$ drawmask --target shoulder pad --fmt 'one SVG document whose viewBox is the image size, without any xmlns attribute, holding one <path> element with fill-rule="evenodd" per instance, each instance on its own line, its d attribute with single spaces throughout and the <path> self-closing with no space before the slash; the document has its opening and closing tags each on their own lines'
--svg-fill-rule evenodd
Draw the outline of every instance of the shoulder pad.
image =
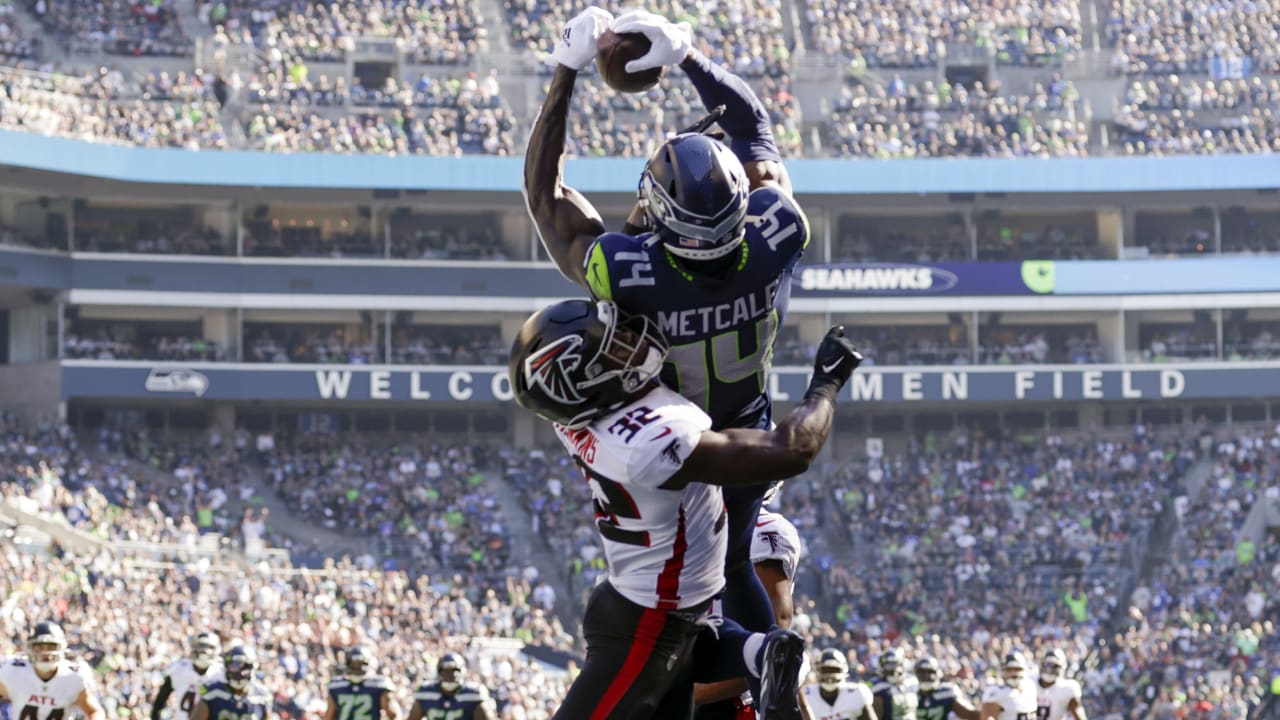
<svg viewBox="0 0 1280 720">
<path fill-rule="evenodd" d="M 652 260 L 643 243 L 649 235 L 633 236 L 615 232 L 600 235 L 588 249 L 585 261 L 584 273 L 591 293 L 598 300 L 615 301 L 616 290 L 634 287 L 653 286 L 655 282 L 652 271 Z"/>
<path fill-rule="evenodd" d="M 201 698 L 207 702 L 210 701 L 225 700 L 230 699 L 231 695 L 228 687 L 224 683 L 218 682 L 214 682 L 203 686 L 201 690 Z"/>
<path fill-rule="evenodd" d="M 936 699 L 943 700 L 953 700 L 956 696 L 956 688 L 954 684 L 944 683 L 932 694 Z"/>
<path fill-rule="evenodd" d="M 6 664 L 13 667 L 27 667 L 28 665 L 26 658 L 20 656 L 16 656 L 9 659 Z"/>
<path fill-rule="evenodd" d="M 749 199 L 747 222 L 747 237 L 753 252 L 769 251 L 781 253 L 788 262 L 797 258 L 806 249 L 809 242 L 810 232 L 807 218 L 793 199 L 776 188 L 764 187 L 752 192 Z"/>
<path fill-rule="evenodd" d="M 330 681 L 328 686 L 331 690 L 344 688 L 350 686 L 350 681 L 345 678 L 335 678 Z"/>
</svg>

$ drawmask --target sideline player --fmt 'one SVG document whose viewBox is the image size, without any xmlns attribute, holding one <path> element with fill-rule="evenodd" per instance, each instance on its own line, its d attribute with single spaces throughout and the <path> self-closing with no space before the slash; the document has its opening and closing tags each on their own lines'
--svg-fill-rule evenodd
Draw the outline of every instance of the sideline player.
<svg viewBox="0 0 1280 720">
<path fill-rule="evenodd" d="M 689 717 L 693 707 L 694 644 L 709 619 L 710 600 L 723 589 L 727 515 L 720 485 L 763 484 L 804 472 L 830 435 L 836 395 L 862 359 L 838 327 L 832 329 L 819 347 L 812 381 L 802 404 L 772 431 L 737 429 L 715 432 L 704 410 L 657 382 L 667 350 L 661 335 L 647 317 L 622 315 L 613 303 L 572 300 L 551 305 L 527 320 L 515 340 L 509 367 L 515 397 L 522 406 L 555 423 L 557 434 L 590 482 L 609 570 L 608 579 L 593 590 L 582 625 L 588 646 L 586 663 L 557 713 L 556 718 Z M 788 630 L 749 634 L 728 617 L 718 631 L 721 654 L 737 662 L 737 671 L 725 676 L 761 675 L 759 712 L 764 720 L 790 720 L 800 716 L 796 693 L 804 640 Z"/>
<path fill-rule="evenodd" d="M 1065 720 L 1069 715 L 1074 720 L 1088 720 L 1082 702 L 1082 688 L 1078 681 L 1063 676 L 1067 667 L 1066 654 L 1060 649 L 1054 649 L 1047 654 L 1041 662 L 1037 689 L 1038 720 Z"/>
<path fill-rule="evenodd" d="M 600 8 L 589 8 L 568 22 L 549 60 L 556 66 L 546 99 L 532 129 L 525 159 L 523 187 L 528 207 L 546 250 L 566 277 L 631 314 L 644 315 L 660 326 L 670 346 L 662 382 L 694 403 L 712 418 L 712 429 L 771 427 L 771 403 L 765 389 L 777 332 L 788 306 L 792 271 L 810 240 L 808 222 L 792 197 L 790 180 L 773 136 L 768 111 L 744 80 L 694 50 L 690 27 L 644 11 L 632 11 L 616 19 Z M 628 64 L 628 71 L 678 64 L 728 138 L 727 146 L 699 132 L 683 132 L 661 144 L 648 160 L 639 181 L 637 206 L 622 233 L 607 233 L 599 213 L 583 195 L 564 183 L 562 165 L 571 95 L 578 73 L 594 61 L 597 38 L 606 30 L 643 33 L 651 42 L 649 54 Z M 722 611 L 749 630 L 763 632 L 774 627 L 774 611 L 749 559 L 751 532 L 769 483 L 743 484 L 739 478 L 723 478 L 729 529 Z"/>
<path fill-rule="evenodd" d="M 342 676 L 331 680 L 328 687 L 328 694 L 324 720 L 397 720 L 397 712 L 392 697 L 394 691 L 392 686 L 383 676 L 372 674 L 376 664 L 372 653 L 362 646 L 356 646 L 347 651 Z"/>
<path fill-rule="evenodd" d="M 981 711 L 981 720 L 1035 720 L 1038 709 L 1035 691 L 1027 681 L 1028 664 L 1022 652 L 1014 651 L 1006 655 L 1001 668 L 1001 683 L 989 686 L 984 690 Z"/>
<path fill-rule="evenodd" d="M 272 709 L 273 698 L 269 690 L 254 678 L 259 667 L 256 654 L 250 647 L 237 644 L 230 648 L 224 657 L 225 681 L 206 683 L 191 714 L 191 720 L 223 720 L 228 717 L 238 720 L 271 720 L 275 717 Z"/>
<path fill-rule="evenodd" d="M 891 647 L 884 650 L 879 657 L 879 674 L 870 682 L 874 703 L 874 710 L 878 720 L 916 720 L 916 713 L 918 698 L 912 683 L 914 679 L 909 677 L 906 671 L 906 659 L 902 649 Z"/>
<path fill-rule="evenodd" d="M 11 658 L 0 664 L 0 703 L 9 702 L 12 720 L 61 720 L 72 707 L 79 709 L 86 720 L 105 720 L 105 712 L 96 695 L 95 682 L 92 671 L 84 662 L 66 660 L 67 641 L 64 631 L 56 622 L 43 621 L 35 625 L 28 639 L 29 656 Z"/>
<path fill-rule="evenodd" d="M 979 710 L 970 703 L 963 693 L 954 683 L 942 681 L 942 669 L 940 664 L 934 657 L 926 656 L 917 661 L 915 668 L 915 674 L 917 681 L 917 720 L 946 720 L 952 714 L 963 720 L 979 720 Z"/>
<path fill-rule="evenodd" d="M 197 634 L 192 640 L 189 658 L 181 658 L 170 664 L 166 670 L 163 682 L 152 702 L 151 720 L 160 720 L 169 698 L 175 694 L 179 699 L 179 711 L 189 718 L 201 687 L 206 684 L 223 680 L 223 671 L 221 661 L 221 642 L 216 632 L 207 631 Z"/>
<path fill-rule="evenodd" d="M 436 665 L 437 680 L 421 685 L 414 695 L 414 705 L 408 720 L 496 720 L 496 708 L 487 689 L 481 684 L 462 681 L 466 667 L 465 658 L 455 653 L 445 653 Z"/>
<path fill-rule="evenodd" d="M 810 720 L 877 720 L 872 695 L 868 686 L 864 683 L 850 682 L 848 662 L 843 653 L 833 647 L 822 651 L 817 667 L 818 683 L 805 686 L 803 693 L 806 717 Z"/>
</svg>

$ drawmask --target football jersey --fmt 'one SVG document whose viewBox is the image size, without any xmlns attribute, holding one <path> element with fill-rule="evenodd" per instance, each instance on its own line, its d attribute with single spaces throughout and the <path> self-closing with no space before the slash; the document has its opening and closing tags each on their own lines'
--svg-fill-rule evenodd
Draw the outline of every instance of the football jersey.
<svg viewBox="0 0 1280 720">
<path fill-rule="evenodd" d="M 381 720 L 382 697 L 393 690 L 391 684 L 381 676 L 374 675 L 365 677 L 360 683 L 354 683 L 344 677 L 335 678 L 328 684 L 328 695 L 337 710 L 336 720 Z"/>
<path fill-rule="evenodd" d="M 727 545 L 725 504 L 719 486 L 696 482 L 675 490 L 661 487 L 679 470 L 712 422 L 699 407 L 667 388 L 660 385 L 642 397 L 578 430 L 556 426 L 558 436 L 580 466 L 593 494 L 596 526 L 602 539 L 608 567 L 608 581 L 627 599 L 646 608 L 673 610 L 695 606 L 718 594 L 724 585 L 724 567 Z"/>
<path fill-rule="evenodd" d="M 861 717 L 866 707 L 872 704 L 873 700 L 870 690 L 865 684 L 846 682 L 841 684 L 833 701 L 829 703 L 823 696 L 819 684 L 806 685 L 802 690 L 803 696 L 809 708 L 813 720 L 854 720 Z"/>
<path fill-rule="evenodd" d="M 797 531 L 793 524 L 784 517 L 761 508 L 753 531 L 750 555 L 753 564 L 767 560 L 777 560 L 781 562 L 785 576 L 793 581 L 801 554 L 801 542 Z"/>
<path fill-rule="evenodd" d="M 5 660 L 0 666 L 0 684 L 6 689 L 10 703 L 10 719 L 15 720 L 61 720 L 85 691 L 93 693 L 95 686 L 94 675 L 85 663 L 62 659 L 51 679 L 46 682 L 37 675 L 33 666 L 27 658 L 16 657 Z"/>
<path fill-rule="evenodd" d="M 907 675 L 902 684 L 892 683 L 881 677 L 877 677 L 872 681 L 870 689 L 873 698 L 881 698 L 884 711 L 880 716 L 878 720 L 916 720 L 916 712 L 918 699 L 914 682 L 915 678 Z"/>
<path fill-rule="evenodd" d="M 206 683 L 199 699 L 208 706 L 208 720 L 265 720 L 273 704 L 273 697 L 264 685 L 252 680 L 243 695 L 236 695 L 224 681 Z"/>
<path fill-rule="evenodd" d="M 1001 707 L 997 720 L 1034 720 L 1038 710 L 1036 693 L 1028 683 L 1016 688 L 1001 683 L 984 688 L 982 704 L 995 703 Z"/>
<path fill-rule="evenodd" d="M 774 187 L 755 189 L 749 196 L 744 240 L 737 254 L 738 262 L 720 279 L 691 274 L 652 232 L 636 236 L 610 232 L 598 237 L 586 254 L 585 273 L 589 288 L 596 299 L 613 301 L 627 313 L 649 316 L 660 327 L 671 347 L 662 376 L 664 384 L 690 399 L 710 415 L 716 428 L 750 426 L 767 413 L 766 376 L 772 361 L 774 341 L 785 316 L 793 269 L 809 240 L 807 219 L 792 199 Z"/>
<path fill-rule="evenodd" d="M 1059 677 L 1054 683 L 1047 687 L 1042 686 L 1039 682 L 1036 683 L 1037 703 L 1037 712 L 1038 720 L 1062 720 L 1068 715 L 1068 707 L 1072 699 L 1080 701 L 1082 697 L 1082 689 L 1080 683 L 1073 679 Z"/>
<path fill-rule="evenodd" d="M 194 706 L 203 685 L 224 680 L 223 667 L 220 661 L 216 661 L 206 668 L 204 674 L 199 673 L 190 658 L 184 658 L 175 661 L 169 665 L 165 672 L 170 681 L 172 688 L 173 695 L 178 698 L 180 712 L 188 716 Z"/>
<path fill-rule="evenodd" d="M 943 682 L 933 691 L 918 691 L 917 714 L 918 720 L 945 720 L 951 712 L 959 694 L 958 688 L 951 682 Z"/>
<path fill-rule="evenodd" d="M 421 709 L 423 720 L 471 720 L 480 704 L 489 704 L 492 708 L 492 702 L 488 690 L 481 684 L 463 682 L 454 693 L 444 693 L 437 681 L 421 685 L 413 696 Z"/>
</svg>

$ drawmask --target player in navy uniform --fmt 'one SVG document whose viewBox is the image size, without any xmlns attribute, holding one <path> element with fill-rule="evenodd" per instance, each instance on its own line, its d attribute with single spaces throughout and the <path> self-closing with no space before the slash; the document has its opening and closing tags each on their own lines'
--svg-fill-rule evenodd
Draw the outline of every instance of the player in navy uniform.
<svg viewBox="0 0 1280 720">
<path fill-rule="evenodd" d="M 942 667 L 935 658 L 927 656 L 917 661 L 915 668 L 917 683 L 917 720 L 947 720 L 948 716 L 953 714 L 962 720 L 979 720 L 979 710 L 966 699 L 962 691 L 953 683 L 942 681 Z"/>
<path fill-rule="evenodd" d="M 386 678 L 373 674 L 375 660 L 370 651 L 360 645 L 347 652 L 343 675 L 329 682 L 327 704 L 323 720 L 397 720 L 396 706 L 392 701 L 393 688 Z"/>
<path fill-rule="evenodd" d="M 725 586 L 724 563 L 729 531 L 721 486 L 762 484 L 804 472 L 830 434 L 835 398 L 862 358 L 838 327 L 832 328 L 819 346 L 811 383 L 802 403 L 772 431 L 749 429 L 713 430 L 705 410 L 658 382 L 666 352 L 664 340 L 646 317 L 625 315 L 613 303 L 570 300 L 551 305 L 528 319 L 516 337 L 509 366 L 513 392 L 519 404 L 555 424 L 557 435 L 578 464 L 591 488 L 609 573 L 591 594 L 582 626 L 588 649 L 585 664 L 557 713 L 557 720 L 620 718 L 687 718 L 693 713 L 693 677 L 704 661 L 694 656 L 699 645 L 714 646 L 705 659 L 737 662 L 731 673 L 709 680 L 759 676 L 759 711 L 763 720 L 799 720 L 798 684 L 804 641 L 792 631 L 749 632 L 727 617 L 716 635 L 700 632 L 710 619 L 710 605 Z"/>
<path fill-rule="evenodd" d="M 272 709 L 273 697 L 265 686 L 254 679 L 259 666 L 256 654 L 252 649 L 242 645 L 235 645 L 224 655 L 224 667 L 225 681 L 210 683 L 204 687 L 191 714 L 191 720 L 270 720 L 275 717 Z"/>
<path fill-rule="evenodd" d="M 596 298 L 613 301 L 628 313 L 646 315 L 660 326 L 670 345 L 663 383 L 699 405 L 712 418 L 713 428 L 769 428 L 771 407 L 765 386 L 776 334 L 783 321 L 790 292 L 791 272 L 810 239 L 807 220 L 791 196 L 791 185 L 772 134 L 768 112 L 744 81 L 694 50 L 687 24 L 675 24 L 653 13 L 633 11 L 614 20 L 606 11 L 591 7 L 568 22 L 550 59 L 557 66 L 547 97 L 533 129 L 526 155 L 524 189 L 529 209 L 547 252 L 567 278 L 589 289 Z M 562 161 L 570 100 L 577 73 L 593 61 L 597 39 L 607 29 L 645 34 L 652 44 L 648 55 L 629 64 L 631 70 L 679 64 L 728 138 L 728 146 L 698 132 L 682 133 L 662 144 L 651 156 L 640 178 L 637 206 L 622 233 L 608 233 L 592 203 L 562 181 Z M 751 631 L 767 631 L 774 625 L 774 611 L 749 559 L 752 530 L 768 485 L 736 485 L 724 493 L 730 519 L 723 612 Z"/>
<path fill-rule="evenodd" d="M 881 655 L 879 659 L 880 674 L 870 682 L 876 716 L 881 720 L 916 720 L 916 711 L 918 698 L 911 681 L 906 672 L 906 661 L 904 653 L 899 648 L 888 648 Z"/>
<path fill-rule="evenodd" d="M 496 720 L 496 709 L 487 689 L 481 684 L 462 681 L 466 666 L 463 657 L 455 653 L 445 653 L 437 664 L 437 680 L 421 685 L 414 694 L 414 704 L 408 720 Z"/>
</svg>

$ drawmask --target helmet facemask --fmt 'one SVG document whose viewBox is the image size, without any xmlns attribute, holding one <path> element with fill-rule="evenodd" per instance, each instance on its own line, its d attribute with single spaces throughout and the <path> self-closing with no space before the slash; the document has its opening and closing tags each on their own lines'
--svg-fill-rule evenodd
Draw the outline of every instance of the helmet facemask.
<svg viewBox="0 0 1280 720">
<path fill-rule="evenodd" d="M 31 643 L 30 650 L 32 665 L 39 675 L 48 675 L 56 671 L 65 653 L 65 645 L 61 643 L 52 641 L 36 641 Z"/>
<path fill-rule="evenodd" d="M 687 133 L 668 140 L 647 162 L 637 190 L 638 201 L 650 226 L 671 254 L 684 260 L 703 262 L 726 258 L 743 243 L 750 184 L 740 160 L 719 142 L 697 133 Z"/>
<path fill-rule="evenodd" d="M 211 637 L 210 634 L 203 633 L 197 636 L 192 646 L 191 660 L 194 667 L 202 673 L 215 662 L 221 651 L 220 645 L 215 636 Z"/>
<path fill-rule="evenodd" d="M 441 689 L 448 693 L 456 692 L 461 685 L 462 667 L 460 664 L 447 660 L 442 661 L 438 669 L 439 680 Z"/>
<path fill-rule="evenodd" d="M 1065 669 L 1065 656 L 1064 658 L 1059 651 L 1048 655 L 1040 665 L 1040 681 L 1046 685 L 1051 685 L 1061 677 Z"/>
<path fill-rule="evenodd" d="M 936 661 L 929 661 L 923 660 L 917 663 L 915 671 L 919 689 L 925 692 L 931 692 L 936 690 L 940 687 L 942 677 L 941 670 Z"/>
</svg>

